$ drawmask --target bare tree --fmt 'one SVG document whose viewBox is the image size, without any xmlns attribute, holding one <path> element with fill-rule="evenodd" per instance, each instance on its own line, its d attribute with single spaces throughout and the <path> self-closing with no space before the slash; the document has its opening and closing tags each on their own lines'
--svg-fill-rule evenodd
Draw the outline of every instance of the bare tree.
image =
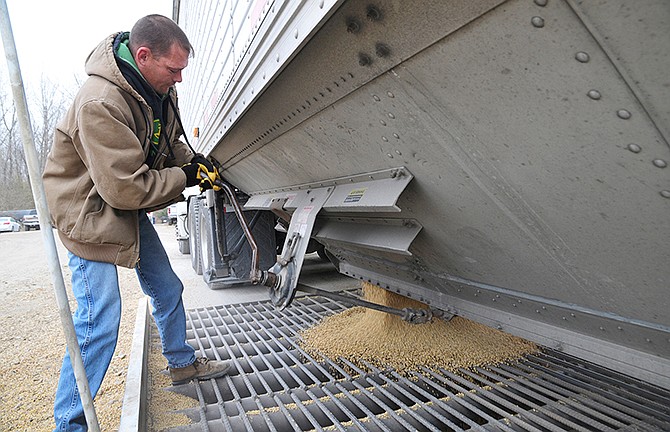
<svg viewBox="0 0 670 432">
<path fill-rule="evenodd" d="M 0 108 L 0 210 L 28 209 L 34 207 L 26 164 L 13 101 L 7 90 L 10 86 L 0 83 Z M 37 94 L 29 98 L 33 135 L 41 169 L 43 169 L 47 156 L 52 144 L 55 128 L 71 98 L 61 90 L 59 86 L 42 77 Z"/>
<path fill-rule="evenodd" d="M 43 76 L 40 82 L 39 93 L 35 101 L 33 111 L 35 115 L 31 116 L 33 124 L 32 126 L 34 135 L 35 144 L 40 164 L 40 171 L 42 171 L 49 151 L 53 141 L 55 127 L 65 111 L 65 103 L 62 90 Z"/>
<path fill-rule="evenodd" d="M 4 185 L 12 181 L 21 180 L 22 174 L 20 167 L 16 160 L 23 158 L 19 155 L 21 142 L 19 138 L 18 125 L 16 110 L 11 97 L 4 93 L 0 93 L 0 168 L 1 166 L 0 178 Z"/>
</svg>

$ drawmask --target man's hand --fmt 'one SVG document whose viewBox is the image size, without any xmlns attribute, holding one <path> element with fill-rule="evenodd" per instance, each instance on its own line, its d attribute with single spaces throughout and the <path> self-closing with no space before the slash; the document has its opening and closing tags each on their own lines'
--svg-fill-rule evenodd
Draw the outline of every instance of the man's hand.
<svg viewBox="0 0 670 432">
<path fill-rule="evenodd" d="M 215 171 L 215 168 L 211 162 L 201 154 L 197 152 L 193 157 L 190 162 L 191 163 L 196 163 L 204 165 L 207 169 L 208 171 L 213 172 Z"/>
<path fill-rule="evenodd" d="M 182 169 L 186 175 L 187 179 L 187 187 L 198 185 L 202 191 L 209 189 L 220 190 L 220 187 L 213 183 L 220 178 L 218 172 L 211 162 L 205 158 L 202 154 L 196 154 L 192 159 L 190 163 L 183 165 Z"/>
</svg>

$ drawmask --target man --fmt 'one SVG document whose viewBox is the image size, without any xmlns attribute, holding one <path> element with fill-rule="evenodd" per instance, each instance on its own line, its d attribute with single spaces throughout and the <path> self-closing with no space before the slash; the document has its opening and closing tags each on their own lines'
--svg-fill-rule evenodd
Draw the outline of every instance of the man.
<svg viewBox="0 0 670 432">
<path fill-rule="evenodd" d="M 121 305 L 116 266 L 135 268 L 142 290 L 152 299 L 153 313 L 172 380 L 174 385 L 186 383 L 193 379 L 208 379 L 223 376 L 230 367 L 229 363 L 195 357 L 194 349 L 186 343 L 185 314 L 181 297 L 184 286 L 173 271 L 155 230 L 146 216 L 146 210 L 162 208 L 183 198 L 181 194 L 185 187 L 199 185 L 202 189 L 211 188 L 217 175 L 211 163 L 179 140 L 182 131 L 173 85 L 178 82 L 192 52 L 192 47 L 183 31 L 171 20 L 159 15 L 150 15 L 139 20 L 129 33 L 114 34 L 102 41 L 86 60 L 87 81 L 83 84 L 66 116 L 58 125 L 43 177 L 51 217 L 69 254 L 69 266 L 72 272 L 72 287 L 78 306 L 73 318 L 91 391 L 95 397 L 107 370 L 117 342 Z M 68 353 L 64 357 L 56 396 L 54 412 L 57 430 L 85 430 L 86 424 Z"/>
</svg>

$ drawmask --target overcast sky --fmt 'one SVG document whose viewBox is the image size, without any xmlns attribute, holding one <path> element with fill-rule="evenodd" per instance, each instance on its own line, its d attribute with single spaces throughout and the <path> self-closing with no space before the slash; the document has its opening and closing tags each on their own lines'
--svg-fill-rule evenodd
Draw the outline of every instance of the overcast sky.
<svg viewBox="0 0 670 432">
<path fill-rule="evenodd" d="M 157 13 L 172 17 L 172 0 L 121 0 L 107 1 L 85 0 L 6 0 L 24 82 L 27 92 L 31 86 L 39 85 L 41 75 L 65 86 L 75 87 L 74 74 L 85 77 L 84 62 L 91 50 L 105 37 L 117 31 L 130 31 L 137 19 L 148 14 Z M 0 69 L 6 83 L 8 74 L 6 59 L 0 42 L 0 51 L 2 56 Z"/>
</svg>

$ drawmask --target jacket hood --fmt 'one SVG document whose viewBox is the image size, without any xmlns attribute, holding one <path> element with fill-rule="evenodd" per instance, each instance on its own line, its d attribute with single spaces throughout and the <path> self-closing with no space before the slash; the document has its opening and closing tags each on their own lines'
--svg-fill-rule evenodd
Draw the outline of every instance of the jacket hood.
<svg viewBox="0 0 670 432">
<path fill-rule="evenodd" d="M 90 76 L 97 76 L 105 79 L 134 95 L 138 100 L 143 100 L 139 94 L 127 81 L 120 70 L 117 64 L 113 46 L 115 38 L 122 32 L 117 32 L 104 39 L 89 55 L 85 63 L 85 72 Z"/>
</svg>

